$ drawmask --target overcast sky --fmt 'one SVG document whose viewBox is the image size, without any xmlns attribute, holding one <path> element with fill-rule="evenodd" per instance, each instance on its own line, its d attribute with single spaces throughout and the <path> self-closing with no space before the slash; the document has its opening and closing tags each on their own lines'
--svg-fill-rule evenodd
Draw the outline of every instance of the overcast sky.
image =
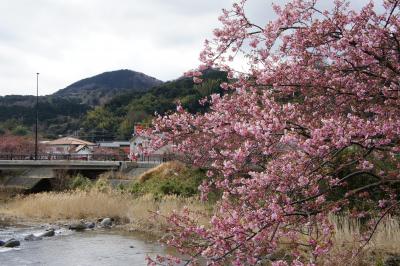
<svg viewBox="0 0 400 266">
<path fill-rule="evenodd" d="M 184 72 L 199 65 L 198 56 L 205 38 L 211 37 L 213 29 L 219 25 L 218 17 L 222 8 L 231 6 L 232 0 L 0 0 L 0 95 L 17 94 L 34 94 L 36 90 L 36 72 L 40 72 L 40 94 L 44 95 L 53 93 L 78 80 L 107 71 L 122 69 L 129 69 L 141 72 L 165 81 L 177 78 Z M 249 0 L 248 11 L 257 20 L 273 17 L 271 10 L 271 0 Z M 367 0 L 353 0 L 352 4 L 357 7 L 367 2 Z"/>
</svg>

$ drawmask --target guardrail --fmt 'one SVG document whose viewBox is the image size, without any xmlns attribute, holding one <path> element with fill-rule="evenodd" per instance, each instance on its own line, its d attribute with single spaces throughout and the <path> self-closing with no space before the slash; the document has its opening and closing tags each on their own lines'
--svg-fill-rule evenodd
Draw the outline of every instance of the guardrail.
<svg viewBox="0 0 400 266">
<path fill-rule="evenodd" d="M 82 170 L 109 170 L 124 169 L 127 163 L 119 161 L 93 161 L 71 160 L 0 160 L 0 170 L 11 169 L 20 169 L 47 168 L 55 170 L 57 169 Z"/>
<path fill-rule="evenodd" d="M 119 155 L 99 154 L 88 155 L 68 154 L 38 154 L 36 160 L 80 160 L 85 161 L 83 160 L 106 161 L 128 161 L 129 159 L 124 156 Z M 35 160 L 35 154 L 0 154 L 0 160 Z"/>
<path fill-rule="evenodd" d="M 163 162 L 170 161 L 174 159 L 174 155 L 170 154 L 160 155 L 142 155 L 144 154 L 138 156 L 132 160 L 126 156 L 120 155 L 98 154 L 87 155 L 69 154 L 38 154 L 36 160 L 67 160 L 67 161 L 71 160 L 80 161 L 78 160 L 85 161 L 127 161 L 150 162 Z M 0 154 L 0 160 L 35 160 L 35 154 Z"/>
<path fill-rule="evenodd" d="M 140 155 L 134 160 L 132 161 L 145 162 L 158 162 L 160 163 L 174 160 L 177 157 L 173 154 L 166 154 L 162 155 Z"/>
</svg>

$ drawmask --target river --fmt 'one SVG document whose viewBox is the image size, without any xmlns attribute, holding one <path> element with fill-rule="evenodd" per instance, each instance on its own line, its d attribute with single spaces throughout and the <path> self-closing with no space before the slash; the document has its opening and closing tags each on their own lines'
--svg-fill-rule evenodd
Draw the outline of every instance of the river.
<svg viewBox="0 0 400 266">
<path fill-rule="evenodd" d="M 141 234 L 125 233 L 119 231 L 100 229 L 77 232 L 61 228 L 56 230 L 55 236 L 36 241 L 25 241 L 24 237 L 29 234 L 37 234 L 45 231 L 45 228 L 30 226 L 4 226 L 0 225 L 0 240 L 6 240 L 13 238 L 20 240 L 21 246 L 17 248 L 0 248 L 0 266 L 7 266 L 35 265 L 80 266 L 93 265 L 100 266 L 105 265 L 109 266 L 140 265 L 146 265 L 145 259 L 147 255 L 154 256 L 157 254 L 165 254 L 165 249 L 154 240 Z"/>
</svg>

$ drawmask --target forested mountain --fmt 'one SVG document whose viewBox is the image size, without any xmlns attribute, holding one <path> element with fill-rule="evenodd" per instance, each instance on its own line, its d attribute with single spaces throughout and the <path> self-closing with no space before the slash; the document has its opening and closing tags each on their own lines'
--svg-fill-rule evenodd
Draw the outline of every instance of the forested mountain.
<svg viewBox="0 0 400 266">
<path fill-rule="evenodd" d="M 221 92 L 219 84 L 226 80 L 226 74 L 220 71 L 212 70 L 204 72 L 204 82 L 200 84 L 194 84 L 191 78 L 182 78 L 164 83 L 141 73 L 127 70 L 108 72 L 86 79 L 79 81 L 52 95 L 39 97 L 39 130 L 43 138 L 55 138 L 61 135 L 68 135 L 75 134 L 82 138 L 93 141 L 98 140 L 126 139 L 130 137 L 135 123 L 149 123 L 156 112 L 162 114 L 170 110 L 174 110 L 178 100 L 192 112 L 203 112 L 206 107 L 200 106 L 198 100 L 214 92 Z M 36 119 L 35 104 L 37 99 L 33 96 L 21 96 L 13 95 L 0 97 L 0 133 L 10 132 L 16 135 L 31 134 Z"/>
<path fill-rule="evenodd" d="M 120 70 L 107 72 L 78 81 L 59 91 L 54 94 L 55 96 L 59 96 L 77 99 L 82 103 L 94 106 L 105 103 L 116 95 L 131 92 L 141 92 L 146 91 L 150 88 L 162 84 L 162 81 L 156 79 L 156 78 L 148 76 L 142 73 L 124 69 L 126 70 Z"/>
</svg>

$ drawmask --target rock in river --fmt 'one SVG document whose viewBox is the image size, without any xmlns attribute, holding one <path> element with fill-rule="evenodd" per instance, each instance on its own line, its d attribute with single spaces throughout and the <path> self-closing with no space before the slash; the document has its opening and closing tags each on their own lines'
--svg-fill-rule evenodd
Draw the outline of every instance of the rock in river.
<svg viewBox="0 0 400 266">
<path fill-rule="evenodd" d="M 20 241 L 19 241 L 15 239 L 11 239 L 7 241 L 6 241 L 3 246 L 4 247 L 6 247 L 11 248 L 20 246 Z"/>
<path fill-rule="evenodd" d="M 100 223 L 101 226 L 104 227 L 111 227 L 112 225 L 112 219 L 110 218 L 104 218 Z"/>
<path fill-rule="evenodd" d="M 86 229 L 87 227 L 87 225 L 81 222 L 82 223 L 77 223 L 69 225 L 69 229 L 72 230 L 81 231 Z"/>
<path fill-rule="evenodd" d="M 24 237 L 25 242 L 26 241 L 37 241 L 42 239 L 42 237 L 36 236 L 34 234 L 30 234 Z"/>
<path fill-rule="evenodd" d="M 51 229 L 47 231 L 38 235 L 40 237 L 51 237 L 55 235 L 55 230 L 53 229 Z"/>
<path fill-rule="evenodd" d="M 0 247 L 4 245 L 5 243 L 5 242 L 0 240 Z"/>
<path fill-rule="evenodd" d="M 86 227 L 89 229 L 93 229 L 95 227 L 95 223 L 93 222 L 89 223 L 86 223 Z"/>
</svg>

